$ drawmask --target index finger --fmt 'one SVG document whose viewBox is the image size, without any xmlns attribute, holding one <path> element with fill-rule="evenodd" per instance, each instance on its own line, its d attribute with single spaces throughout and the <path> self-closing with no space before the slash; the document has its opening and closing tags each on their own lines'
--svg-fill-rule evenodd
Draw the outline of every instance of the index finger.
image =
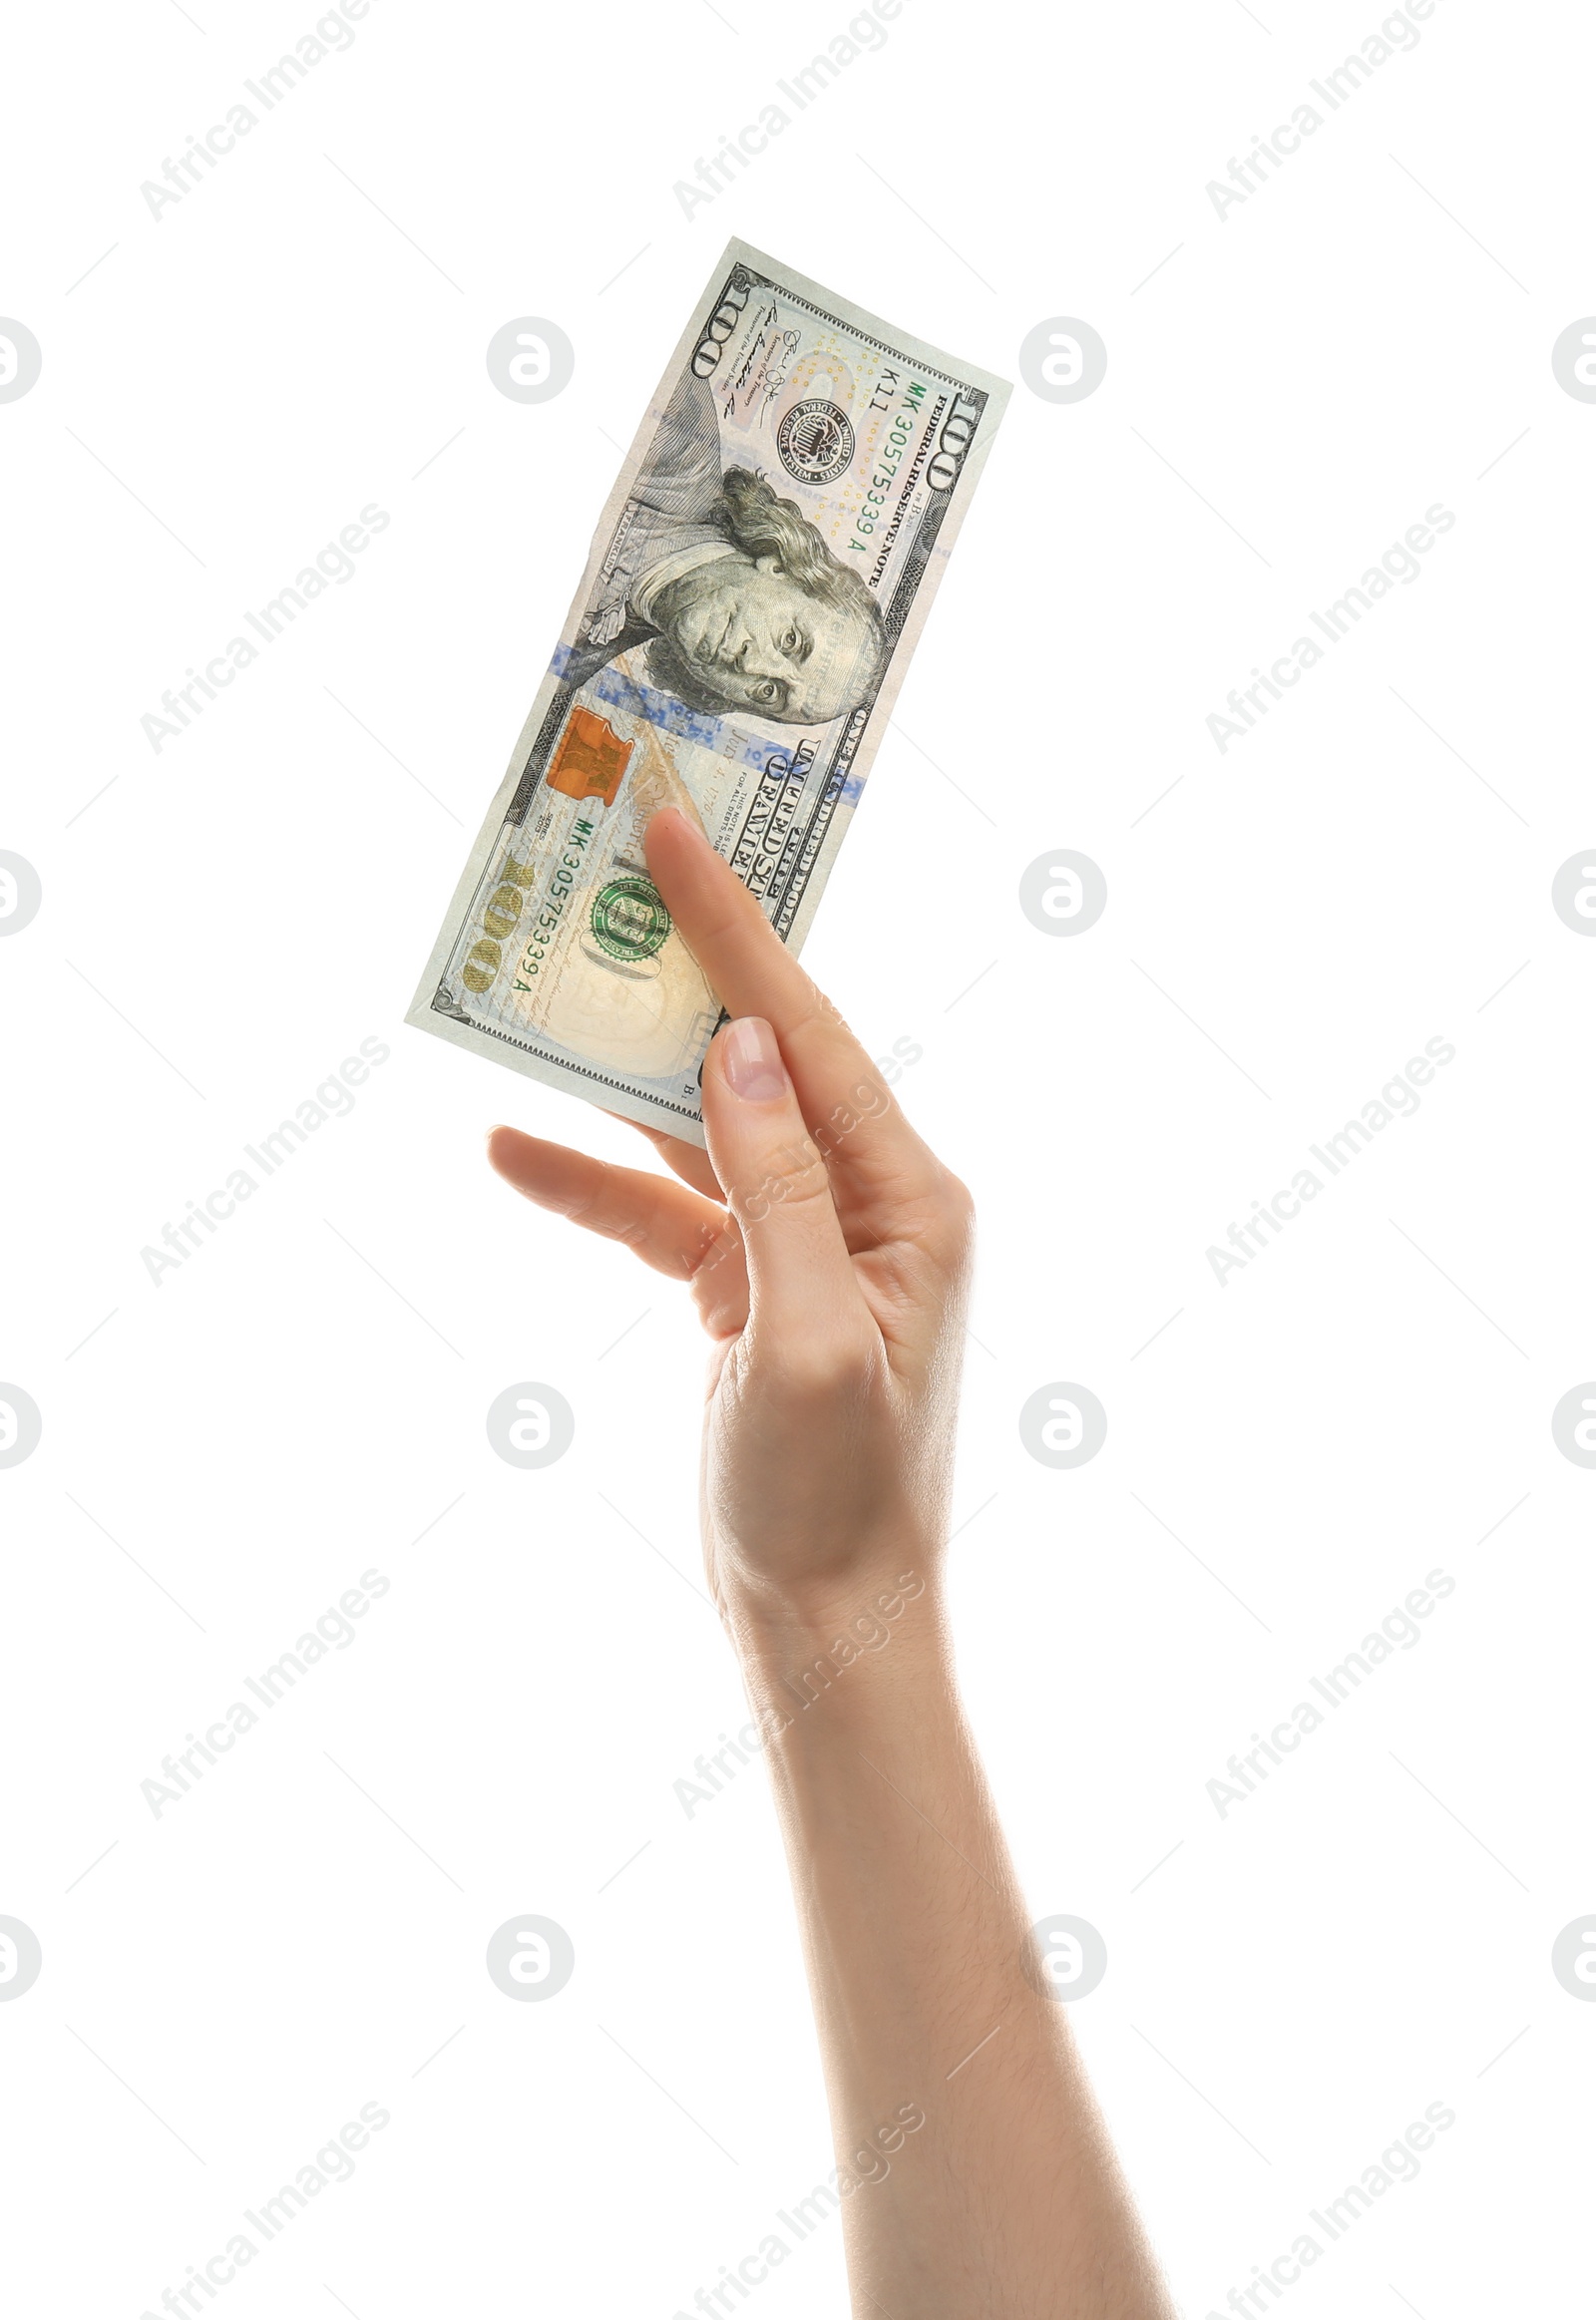
<svg viewBox="0 0 1596 2320">
<path fill-rule="evenodd" d="M 775 1029 L 812 1136 L 829 1161 L 864 1190 L 912 1195 L 934 1190 L 943 1173 L 933 1154 L 909 1125 L 877 1067 L 774 932 L 754 897 L 704 837 L 673 807 L 655 813 L 644 836 L 649 870 L 672 919 L 729 1014 L 763 1016 Z"/>
</svg>

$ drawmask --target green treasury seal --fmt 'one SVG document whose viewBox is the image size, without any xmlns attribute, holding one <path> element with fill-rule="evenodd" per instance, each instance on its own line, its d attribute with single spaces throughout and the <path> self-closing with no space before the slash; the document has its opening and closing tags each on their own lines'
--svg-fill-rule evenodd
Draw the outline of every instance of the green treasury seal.
<svg viewBox="0 0 1596 2320">
<path fill-rule="evenodd" d="M 591 921 L 593 935 L 601 949 L 615 959 L 629 963 L 651 958 L 663 947 L 673 924 L 653 884 L 641 876 L 627 876 L 609 883 L 596 896 Z"/>
</svg>

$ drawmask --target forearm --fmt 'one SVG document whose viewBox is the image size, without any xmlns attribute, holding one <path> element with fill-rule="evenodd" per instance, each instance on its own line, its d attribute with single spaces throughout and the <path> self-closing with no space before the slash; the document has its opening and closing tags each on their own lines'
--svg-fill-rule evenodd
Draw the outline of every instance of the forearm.
<svg viewBox="0 0 1596 2320">
<path fill-rule="evenodd" d="M 972 1247 L 971 1196 L 908 1126 L 877 1066 L 807 979 L 748 891 L 683 815 L 664 809 L 648 825 L 646 861 L 673 924 L 730 1018 L 711 1040 L 701 1077 L 706 1150 L 655 1135 L 680 1182 L 673 1185 L 502 1130 L 490 1144 L 496 1166 L 535 1200 L 631 1247 L 658 1271 L 689 1281 L 712 1346 L 701 1492 L 708 1577 L 745 1669 L 785 1829 L 828 2076 L 856 2320 L 1172 2320 L 1057 2005 L 1039 1982 L 1024 1907 L 957 1698 L 936 1576 L 944 1529 Z"/>
<path fill-rule="evenodd" d="M 1069 2039 L 1066 2017 L 1028 1978 L 1028 1919 L 958 1698 L 938 1590 L 931 1583 L 888 1629 L 888 1641 L 842 1664 L 833 1646 L 849 1627 L 761 1621 L 740 1635 L 749 1693 L 767 1728 L 767 1758 L 787 1842 L 829 2086 L 843 2212 L 856 2314 L 915 2320 L 1070 2316 L 1083 2320 L 1166 2320 L 1170 2312 Z"/>
</svg>

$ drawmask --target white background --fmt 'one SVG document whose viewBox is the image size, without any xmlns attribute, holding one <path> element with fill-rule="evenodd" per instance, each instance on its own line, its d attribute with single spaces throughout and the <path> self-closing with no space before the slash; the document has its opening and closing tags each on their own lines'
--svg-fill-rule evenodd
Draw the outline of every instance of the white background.
<svg viewBox="0 0 1596 2320">
<path fill-rule="evenodd" d="M 38 866 L 44 908 L 0 953 L 8 1034 L 7 1235 L 0 1369 L 42 1407 L 42 1446 L 1 1476 L 5 1812 L 0 1907 L 38 1932 L 45 1971 L 0 2017 L 10 2308 L 134 2320 L 371 2101 L 392 2124 L 215 2302 L 229 2314 L 673 2313 L 750 2250 L 833 2163 L 784 1870 L 758 1766 L 688 1819 L 671 1785 L 746 1713 L 696 1566 L 696 1332 L 670 1285 L 519 1204 L 479 1154 L 495 1118 L 631 1158 L 641 1146 L 598 1114 L 400 1026 L 417 970 L 554 641 L 622 444 L 729 233 L 1004 376 L 1037 321 L 1085 316 L 1110 349 L 1105 385 L 1074 407 L 1017 390 L 805 956 L 873 1049 L 923 1047 L 899 1093 L 977 1194 L 985 1224 L 962 1438 L 953 1585 L 964 1681 L 1035 1915 L 1070 1910 L 1103 1929 L 1110 1970 L 1075 2025 L 1182 2309 L 1218 2309 L 1434 2102 L 1457 2124 L 1283 2299 L 1302 2318 L 1586 2309 L 1592 2010 L 1552 1978 L 1553 1936 L 1595 1905 L 1586 1695 L 1595 1479 L 1553 1446 L 1551 1406 L 1590 1374 L 1590 989 L 1596 955 L 1552 914 L 1552 873 L 1589 840 L 1590 407 L 1556 385 L 1552 340 L 1588 311 L 1590 20 L 1574 8 L 1451 0 L 1256 193 L 1220 218 L 1204 190 L 1381 22 L 1369 6 L 1199 0 L 1025 16 L 918 1 L 718 198 L 685 217 L 672 190 L 849 19 L 734 0 L 558 12 L 376 0 L 357 33 L 159 220 L 139 190 L 317 20 L 305 5 L 122 0 L 13 24 L 1 303 L 44 347 L 39 385 L 0 412 L 8 508 L 3 845 Z M 1437 1566 L 1455 1592 L 1267 1786 L 1221 1819 L 1205 1785 Z M 1439 501 L 1456 525 L 1297 690 L 1221 757 L 1203 721 Z M 195 1791 L 154 1818 L 139 1786 L 372 1566 L 391 1591 Z M 1434 1036 L 1456 1059 L 1263 1255 L 1220 1287 L 1204 1254 Z M 370 502 L 392 523 L 301 621 L 158 755 L 139 723 Z M 158 1288 L 140 1256 L 369 1035 L 392 1049 L 357 1099 Z M 556 2001 L 512 2005 L 483 1969 L 489 1933 L 529 1909 L 570 1928 L 578 1970 Z M 492 1455 L 485 1406 L 521 1378 L 554 1382 L 578 1413 L 575 1448 L 537 1474 Z M 1049 941 L 1017 909 L 1023 868 L 1063 845 L 1103 866 L 1110 905 L 1085 937 Z M 1089 1383 L 1109 1411 L 1106 1448 L 1072 1473 L 1025 1455 L 1018 1406 L 1050 1379 Z M 486 341 L 515 315 L 555 318 L 578 350 L 572 386 L 530 409 L 494 392 Z M 835 2220 L 750 2297 L 767 2320 L 846 2308 Z"/>
</svg>

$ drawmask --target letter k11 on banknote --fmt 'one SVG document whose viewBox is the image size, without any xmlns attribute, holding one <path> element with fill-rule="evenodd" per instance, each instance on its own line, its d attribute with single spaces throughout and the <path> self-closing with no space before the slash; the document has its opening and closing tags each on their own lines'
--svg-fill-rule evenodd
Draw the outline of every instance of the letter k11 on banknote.
<svg viewBox="0 0 1596 2320">
<path fill-rule="evenodd" d="M 701 1145 L 700 1069 L 722 1009 L 647 875 L 642 836 L 652 815 L 668 803 L 697 821 L 795 951 L 809 926 L 1009 392 L 1006 383 L 945 355 L 734 239 L 716 268 L 648 409 L 600 520 L 563 634 L 444 921 L 406 1020 L 518 1070 Z"/>
</svg>

